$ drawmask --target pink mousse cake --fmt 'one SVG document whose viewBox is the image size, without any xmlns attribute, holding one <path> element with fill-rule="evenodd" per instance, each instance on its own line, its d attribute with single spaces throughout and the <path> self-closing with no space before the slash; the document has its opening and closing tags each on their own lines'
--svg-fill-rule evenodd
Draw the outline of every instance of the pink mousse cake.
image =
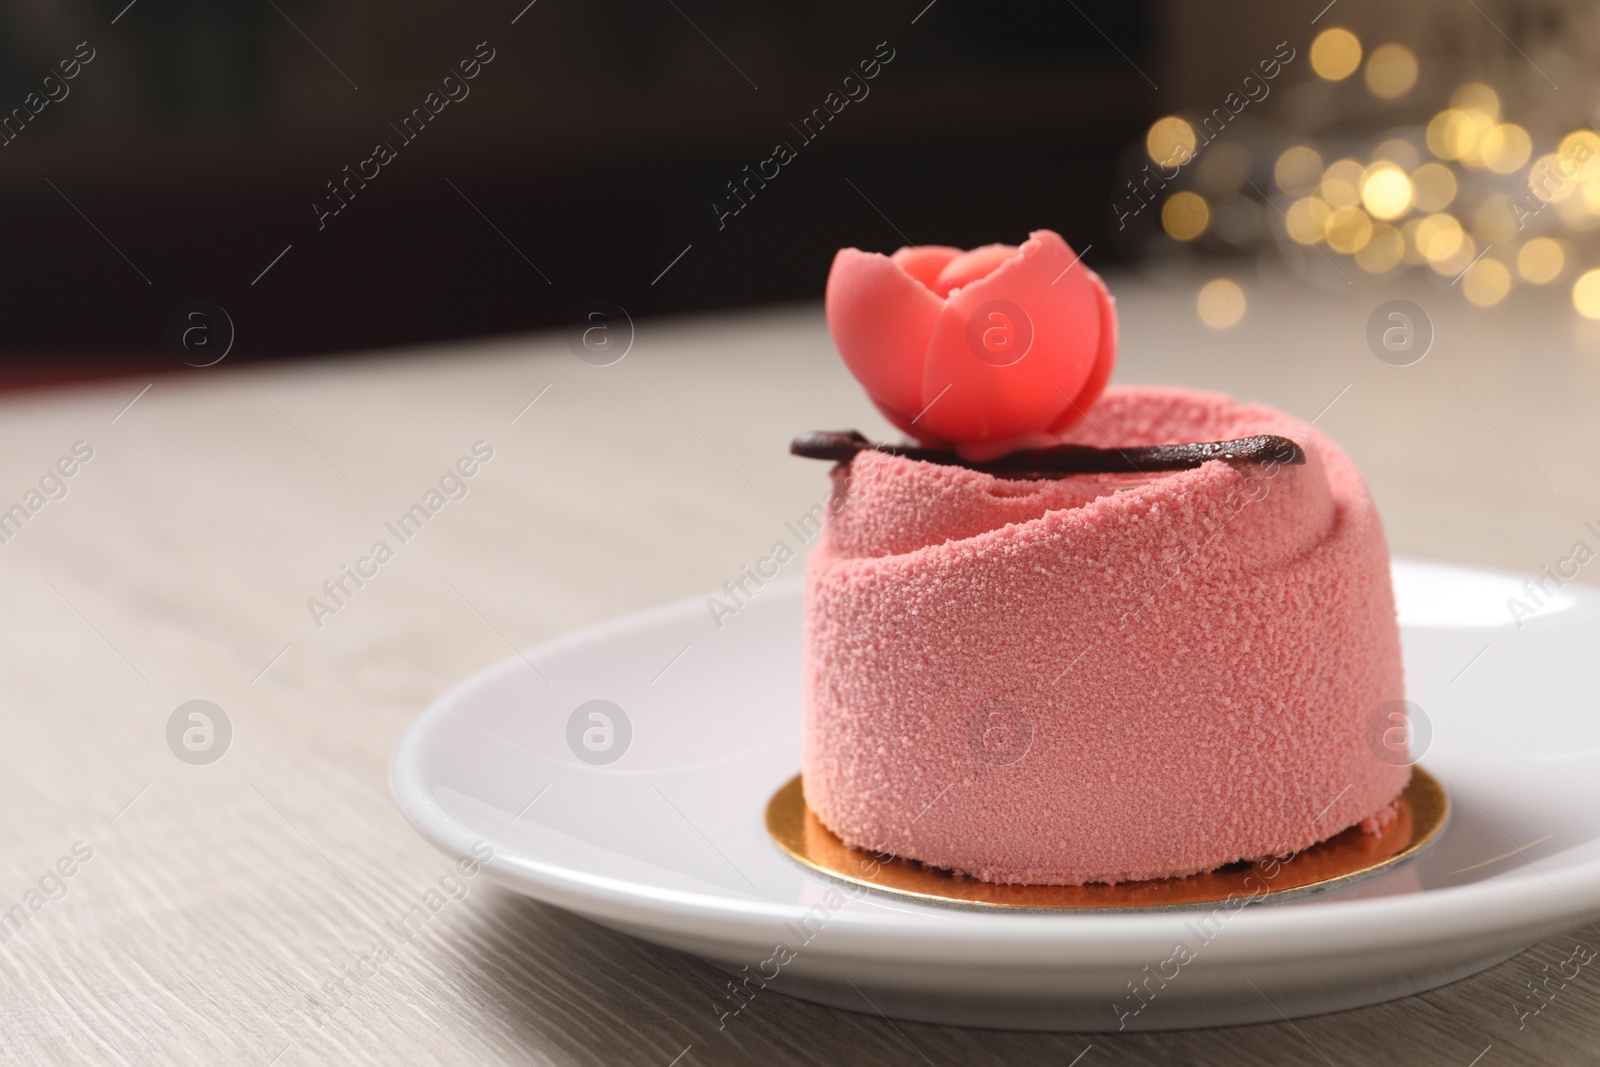
<svg viewBox="0 0 1600 1067">
<path fill-rule="evenodd" d="M 803 773 L 806 802 L 824 824 L 851 846 L 887 852 L 994 882 L 1067 885 L 1184 876 L 1243 860 L 1294 852 L 1359 823 L 1372 830 L 1388 819 L 1411 769 L 1378 758 L 1367 742 L 1374 709 L 1404 695 L 1400 647 L 1384 533 L 1361 476 L 1346 454 L 1310 426 L 1271 409 L 1208 393 L 1142 387 L 1109 389 L 1093 408 L 1093 419 L 1062 432 L 1063 442 L 1126 447 L 1280 434 L 1303 446 L 1304 465 L 1210 462 L 1193 469 L 1143 476 L 1080 475 L 1050 480 L 1007 480 L 973 469 L 866 450 L 834 469 L 835 500 L 806 574 Z"/>
</svg>

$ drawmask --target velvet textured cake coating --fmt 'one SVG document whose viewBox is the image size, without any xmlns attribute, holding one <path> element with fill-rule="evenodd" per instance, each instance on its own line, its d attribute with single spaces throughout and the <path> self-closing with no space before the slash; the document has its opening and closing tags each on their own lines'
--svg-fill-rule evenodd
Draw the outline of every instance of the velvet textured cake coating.
<svg viewBox="0 0 1600 1067">
<path fill-rule="evenodd" d="M 1369 744 L 1369 724 L 1381 704 L 1404 696 L 1400 647 L 1384 533 L 1360 475 L 1348 456 L 1310 426 L 1273 410 L 1213 394 L 1143 387 L 1110 389 L 1067 441 L 1128 446 L 1280 434 L 1304 446 L 1304 466 L 1216 462 L 1146 478 L 1078 476 L 1051 481 L 1005 480 L 978 471 L 867 451 L 834 470 L 835 498 L 806 576 L 803 775 L 807 805 L 844 841 L 998 882 L 1074 884 L 1181 876 L 1311 845 L 1353 825 L 1381 821 L 1410 778 L 1410 767 L 1382 760 Z"/>
</svg>

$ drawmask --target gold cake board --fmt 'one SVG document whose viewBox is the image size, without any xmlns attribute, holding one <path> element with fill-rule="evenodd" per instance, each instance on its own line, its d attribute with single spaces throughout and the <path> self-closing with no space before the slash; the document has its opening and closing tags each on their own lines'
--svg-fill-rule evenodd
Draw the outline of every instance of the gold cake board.
<svg viewBox="0 0 1600 1067">
<path fill-rule="evenodd" d="M 938 903 L 981 907 L 1074 910 L 1157 908 L 1207 904 L 1242 898 L 1265 900 L 1317 888 L 1326 888 L 1394 866 L 1422 849 L 1439 835 L 1449 819 L 1450 799 L 1438 781 L 1420 767 L 1413 767 L 1412 781 L 1397 800 L 1397 817 L 1379 834 L 1369 834 L 1353 826 L 1288 858 L 1235 863 L 1208 873 L 1179 878 L 1076 886 L 1000 884 L 986 882 L 903 858 L 887 857 L 844 845 L 805 804 L 801 775 L 789 780 L 768 802 L 765 821 L 768 832 L 784 851 L 805 866 L 830 877 L 882 892 Z"/>
</svg>

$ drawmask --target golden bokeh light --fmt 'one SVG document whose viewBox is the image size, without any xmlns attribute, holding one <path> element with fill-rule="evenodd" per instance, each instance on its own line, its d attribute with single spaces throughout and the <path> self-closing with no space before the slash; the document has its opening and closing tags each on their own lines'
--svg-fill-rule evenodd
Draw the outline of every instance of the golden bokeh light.
<svg viewBox="0 0 1600 1067">
<path fill-rule="evenodd" d="M 1152 124 L 1146 136 L 1146 147 L 1150 160 L 1164 167 L 1186 164 L 1193 156 L 1198 143 L 1195 128 L 1186 120 L 1177 116 L 1165 116 Z"/>
<path fill-rule="evenodd" d="M 1189 191 L 1181 191 L 1168 198 L 1162 206 L 1161 217 L 1162 226 L 1169 236 L 1182 241 L 1190 241 L 1204 233 L 1210 223 L 1210 210 L 1206 200 L 1197 194 Z"/>
<path fill-rule="evenodd" d="M 1325 239 L 1330 248 L 1340 253 L 1351 254 L 1359 250 L 1369 242 L 1373 229 L 1371 219 L 1361 208 L 1352 206 L 1338 207 L 1331 213 L 1325 228 Z"/>
<path fill-rule="evenodd" d="M 1312 42 L 1310 48 L 1310 62 L 1315 73 L 1326 80 L 1339 81 L 1348 77 L 1359 68 L 1362 56 L 1362 46 L 1355 34 L 1343 28 L 1331 28 L 1319 34 Z"/>
<path fill-rule="evenodd" d="M 1398 265 L 1402 260 L 1405 249 L 1405 241 L 1401 231 L 1392 226 L 1381 222 L 1373 225 L 1369 241 L 1355 253 L 1355 261 L 1365 271 L 1376 274 L 1384 273 Z"/>
<path fill-rule="evenodd" d="M 1493 120 L 1480 112 L 1452 108 L 1435 115 L 1428 125 L 1426 135 L 1429 148 L 1439 159 L 1458 160 L 1477 166 L 1478 159 L 1476 154 L 1480 140 L 1494 125 Z"/>
<path fill-rule="evenodd" d="M 1328 221 L 1332 213 L 1330 206 L 1319 197 L 1310 196 L 1297 199 L 1285 213 L 1286 232 L 1294 240 L 1301 244 L 1312 245 L 1319 243 L 1324 237 Z"/>
<path fill-rule="evenodd" d="M 1337 83 L 1361 74 L 1369 96 L 1327 89 L 1309 99 L 1347 115 L 1353 110 L 1370 119 L 1348 129 L 1332 125 L 1334 110 L 1300 124 L 1323 132 L 1295 143 L 1276 138 L 1275 156 L 1242 145 L 1212 145 L 1202 159 L 1200 129 L 1174 114 L 1149 126 L 1145 146 L 1152 160 L 1197 162 L 1184 191 L 1169 191 L 1159 213 L 1164 233 L 1182 242 L 1213 234 L 1206 243 L 1246 249 L 1265 235 L 1276 239 L 1294 272 L 1316 264 L 1288 253 L 1289 242 L 1350 257 L 1369 276 L 1389 277 L 1424 266 L 1478 309 L 1501 306 L 1522 286 L 1571 285 L 1574 308 L 1600 321 L 1600 268 L 1584 272 L 1578 234 L 1600 235 L 1600 128 L 1553 127 L 1519 104 L 1508 108 L 1496 88 L 1479 80 L 1461 84 L 1444 103 L 1432 67 L 1425 80 L 1416 49 L 1393 41 L 1370 49 L 1348 28 L 1327 28 L 1316 34 L 1307 51 L 1316 78 Z M 1196 292 L 1196 313 L 1205 326 L 1224 331 L 1246 316 L 1246 292 L 1235 279 L 1213 278 Z M 1269 162 L 1272 170 L 1272 197 L 1250 182 Z M 1269 226 L 1280 204 L 1283 230 Z M 1384 106 L 1403 98 L 1412 104 Z"/>
<path fill-rule="evenodd" d="M 1565 268 L 1566 255 L 1562 243 L 1549 237 L 1537 237 L 1528 242 L 1519 250 L 1516 262 L 1518 274 L 1527 282 L 1540 285 L 1547 284 L 1557 279 Z"/>
<path fill-rule="evenodd" d="M 1417 167 L 1412 175 L 1416 207 L 1419 211 L 1430 212 L 1443 211 L 1454 199 L 1457 192 L 1457 183 L 1453 170 L 1442 164 L 1430 162 Z"/>
<path fill-rule="evenodd" d="M 1498 93 L 1491 87 L 1482 83 L 1466 83 L 1456 90 L 1450 101 L 1450 106 L 1455 109 L 1473 112 L 1481 115 L 1490 122 L 1498 121 L 1500 114 L 1500 99 Z"/>
<path fill-rule="evenodd" d="M 1548 153 L 1535 160 L 1529 169 L 1528 186 L 1533 195 L 1545 203 L 1554 203 L 1568 198 L 1579 190 L 1578 176 L 1580 172 L 1578 165 L 1569 157 L 1564 157 L 1556 153 Z"/>
<path fill-rule="evenodd" d="M 1373 161 L 1388 161 L 1396 164 L 1408 172 L 1415 170 L 1421 161 L 1420 153 L 1413 143 L 1406 139 L 1396 137 L 1382 142 L 1373 152 Z"/>
<path fill-rule="evenodd" d="M 1320 196 L 1334 208 L 1354 206 L 1361 202 L 1361 182 L 1366 169 L 1354 159 L 1341 159 L 1330 165 L 1324 174 L 1320 187 Z"/>
<path fill-rule="evenodd" d="M 1581 275 L 1574 284 L 1572 292 L 1572 300 L 1575 308 L 1583 316 L 1590 319 L 1600 319 L 1600 270 L 1590 270 Z"/>
<path fill-rule="evenodd" d="M 1361 201 L 1367 211 L 1375 218 L 1382 220 L 1391 220 L 1399 218 L 1409 211 L 1414 201 L 1415 193 L 1410 177 L 1399 166 L 1392 163 L 1385 162 L 1372 165 L 1365 171 L 1361 183 Z"/>
<path fill-rule="evenodd" d="M 1465 233 L 1458 220 L 1447 214 L 1440 213 L 1428 216 L 1421 220 L 1415 232 L 1416 247 L 1429 262 L 1448 258 L 1456 254 L 1465 239 Z"/>
<path fill-rule="evenodd" d="M 1417 80 L 1419 69 L 1417 58 L 1412 50 L 1400 44 L 1385 44 L 1374 50 L 1366 63 L 1365 80 L 1368 90 L 1380 98 L 1390 100 L 1403 96 L 1412 89 Z"/>
<path fill-rule="evenodd" d="M 1525 164 L 1531 155 L 1532 145 L 1531 139 L 1526 129 L 1513 123 L 1502 123 L 1490 127 L 1484 134 L 1478 147 L 1484 165 L 1496 173 L 1507 174 L 1519 169 Z"/>
<path fill-rule="evenodd" d="M 1566 135 L 1558 147 L 1556 154 L 1563 164 L 1560 174 L 1588 181 L 1600 180 L 1600 134 L 1591 129 L 1580 129 Z"/>
<path fill-rule="evenodd" d="M 1430 150 L 1437 158 L 1451 160 L 1460 158 L 1467 141 L 1463 127 L 1468 121 L 1465 113 L 1452 109 L 1447 109 L 1433 116 L 1426 129 L 1426 139 Z"/>
<path fill-rule="evenodd" d="M 1274 181 L 1284 193 L 1297 194 L 1313 190 L 1321 180 L 1324 164 L 1321 155 L 1309 147 L 1295 146 L 1284 151 L 1278 158 L 1274 167 Z"/>
<path fill-rule="evenodd" d="M 1430 257 L 1429 266 L 1433 271 L 1442 276 L 1453 279 L 1464 271 L 1472 264 L 1478 253 L 1477 244 L 1471 236 L 1463 234 L 1460 244 L 1453 253 L 1436 258 Z"/>
<path fill-rule="evenodd" d="M 1584 154 L 1590 157 L 1600 156 L 1600 133 L 1590 129 L 1580 129 L 1567 134 L 1560 143 L 1556 153 L 1563 157 L 1570 158 L 1580 154 L 1578 146 L 1582 144 Z"/>
<path fill-rule="evenodd" d="M 1558 202 L 1556 207 L 1563 223 L 1568 229 L 1576 233 L 1586 233 L 1600 227 L 1600 187 L 1590 183 L 1585 183 L 1580 187 L 1579 194 L 1564 199 Z"/>
<path fill-rule="evenodd" d="M 1419 245 L 1419 234 L 1424 220 L 1414 218 L 1404 223 L 1400 230 L 1405 244 L 1403 255 L 1404 262 L 1413 266 L 1424 265 L 1429 261 Z"/>
<path fill-rule="evenodd" d="M 1479 307 L 1489 307 L 1499 302 L 1509 293 L 1512 283 L 1511 271 L 1499 260 L 1485 257 L 1470 265 L 1462 276 L 1460 284 L 1464 295 L 1469 302 Z"/>
<path fill-rule="evenodd" d="M 1204 324 L 1214 329 L 1227 329 L 1238 323 L 1245 314 L 1247 303 L 1244 291 L 1237 283 L 1225 278 L 1219 278 L 1206 283 L 1199 292 L 1197 299 L 1197 313 Z"/>
</svg>

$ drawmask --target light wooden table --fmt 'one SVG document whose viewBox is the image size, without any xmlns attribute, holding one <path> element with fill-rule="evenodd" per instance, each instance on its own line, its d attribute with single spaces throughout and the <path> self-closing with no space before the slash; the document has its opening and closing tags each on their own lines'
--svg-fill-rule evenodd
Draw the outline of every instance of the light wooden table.
<svg viewBox="0 0 1600 1067">
<path fill-rule="evenodd" d="M 1289 1024 L 1138 1036 L 1016 1034 L 897 1023 L 772 996 L 720 1033 L 711 1004 L 723 979 L 707 965 L 587 924 L 478 881 L 373 977 L 350 981 L 351 1003 L 323 1019 L 307 999 L 343 977 L 383 922 L 397 918 L 448 865 L 405 824 L 389 799 L 385 772 L 396 737 L 432 696 L 508 651 L 607 617 L 716 588 L 817 497 L 824 471 L 784 452 L 792 433 L 827 426 L 887 432 L 831 352 L 819 307 L 640 324 L 632 352 L 610 368 L 582 364 L 559 335 L 277 366 L 228 366 L 67 391 L 9 397 L 0 404 L 0 508 L 10 507 L 80 440 L 94 453 L 0 550 L 0 698 L 7 740 L 0 752 L 0 911 L 21 903 L 19 930 L 0 929 L 0 1061 L 8 1063 L 382 1064 L 1037 1063 L 1408 1063 L 1457 1065 L 1593 1061 L 1600 1052 L 1596 979 L 1587 971 L 1519 1033 L 1513 1003 L 1580 938 L 1600 947 L 1600 931 L 1586 926 L 1467 981 L 1397 1003 Z M 1397 552 L 1532 569 L 1563 554 L 1585 520 L 1600 518 L 1600 471 L 1590 437 L 1600 396 L 1600 338 L 1574 323 L 1561 294 L 1519 293 L 1511 308 L 1471 313 L 1448 286 L 1418 290 L 1439 334 L 1429 357 L 1408 369 L 1380 364 L 1362 341 L 1367 315 L 1386 294 L 1355 288 L 1327 295 L 1251 281 L 1248 317 L 1225 334 L 1202 329 L 1192 313 L 1196 278 L 1155 282 L 1115 278 L 1125 333 L 1118 379 L 1218 387 L 1319 420 L 1366 468 Z M 318 628 L 306 604 L 478 440 L 495 451 L 455 500 Z M 227 755 L 206 767 L 180 762 L 165 740 L 169 716 L 190 699 L 215 701 L 233 725 Z"/>
</svg>

